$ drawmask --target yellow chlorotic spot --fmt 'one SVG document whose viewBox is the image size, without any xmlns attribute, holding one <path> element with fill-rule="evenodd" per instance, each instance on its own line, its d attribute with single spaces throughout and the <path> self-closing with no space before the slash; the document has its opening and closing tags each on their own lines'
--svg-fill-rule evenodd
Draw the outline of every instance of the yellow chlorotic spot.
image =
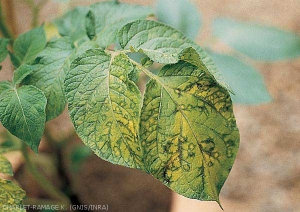
<svg viewBox="0 0 300 212">
<path fill-rule="evenodd" d="M 120 156 L 121 154 L 121 153 L 118 147 L 114 147 L 114 151 L 116 156 Z"/>
</svg>

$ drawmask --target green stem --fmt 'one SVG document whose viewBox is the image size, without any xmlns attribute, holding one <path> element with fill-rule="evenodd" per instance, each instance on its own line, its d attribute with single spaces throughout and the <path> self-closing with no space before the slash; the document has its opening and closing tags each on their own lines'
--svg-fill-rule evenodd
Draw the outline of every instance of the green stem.
<svg viewBox="0 0 300 212">
<path fill-rule="evenodd" d="M 114 3 L 117 4 L 120 2 L 117 0 L 113 0 Z"/>
<path fill-rule="evenodd" d="M 63 193 L 50 183 L 48 179 L 44 178 L 46 177 L 40 173 L 36 166 L 31 160 L 28 151 L 27 146 L 23 141 L 22 143 L 22 152 L 25 160 L 25 164 L 30 172 L 41 187 L 49 196 L 50 197 L 60 202 L 64 205 L 66 206 L 70 204 L 69 198 Z"/>
<path fill-rule="evenodd" d="M 4 14 L 2 10 L 2 5 L 0 2 L 0 31 L 2 32 L 3 36 L 12 40 L 14 40 L 14 37 L 8 28 L 5 22 L 5 18 Z"/>
<path fill-rule="evenodd" d="M 27 4 L 31 9 L 32 13 L 32 20 L 31 25 L 33 28 L 38 26 L 39 23 L 38 23 L 40 12 L 40 11 L 42 7 L 47 1 L 48 0 L 44 0 L 40 1 L 37 5 L 34 1 L 35 0 L 25 0 Z"/>
</svg>

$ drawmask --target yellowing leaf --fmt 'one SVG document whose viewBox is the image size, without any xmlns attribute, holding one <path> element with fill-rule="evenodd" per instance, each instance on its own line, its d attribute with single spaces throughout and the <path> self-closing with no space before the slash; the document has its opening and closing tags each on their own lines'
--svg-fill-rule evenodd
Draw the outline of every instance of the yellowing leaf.
<svg viewBox="0 0 300 212">
<path fill-rule="evenodd" d="M 57 37 L 61 36 L 59 34 L 58 28 L 52 23 L 45 23 L 44 28 L 44 29 L 46 36 L 46 40 L 49 41 L 54 38 Z"/>
<path fill-rule="evenodd" d="M 13 174 L 13 172 L 11 164 L 4 156 L 0 155 L 0 173 L 7 174 L 12 176 Z"/>
<path fill-rule="evenodd" d="M 67 74 L 65 82 L 65 88 L 68 101 L 69 112 L 77 133 L 84 143 L 92 149 L 97 155 L 103 159 L 113 163 L 130 167 L 139 168 L 142 166 L 141 161 L 141 150 L 138 138 L 138 130 L 141 96 L 139 91 L 135 84 L 127 78 L 128 73 L 132 71 L 133 67 L 129 61 L 129 59 L 125 54 L 111 55 L 107 54 L 101 49 L 89 50 L 73 62 L 70 70 Z"/>
<path fill-rule="evenodd" d="M 208 74 L 207 67 L 200 61 L 194 61 L 198 54 L 191 48 L 186 50 L 181 54 L 181 59 L 178 63 L 164 66 L 157 76 L 145 71 L 152 78 L 147 85 L 141 116 L 141 122 L 140 137 L 143 150 L 145 171 L 151 174 L 173 190 L 186 197 L 204 200 L 214 200 L 219 202 L 218 195 L 228 175 L 233 163 L 238 149 L 239 135 L 232 109 L 232 104 L 229 93 L 222 87 L 218 85 L 212 76 Z"/>
<path fill-rule="evenodd" d="M 218 83 L 228 90 L 230 90 L 229 86 L 224 82 L 223 77 L 221 73 L 216 67 L 213 61 L 206 51 L 190 39 L 185 36 L 179 31 L 161 23 L 153 21 L 147 20 L 137 20 L 139 21 L 132 22 L 126 25 L 120 30 L 118 34 L 118 40 L 122 48 L 127 50 L 132 49 L 136 51 L 140 51 L 144 53 L 152 60 L 159 63 L 166 64 L 170 64 L 178 62 L 179 58 L 179 54 L 185 49 L 189 47 L 193 47 L 197 52 L 210 73 L 214 76 Z"/>
<path fill-rule="evenodd" d="M 5 211 L 25 212 L 25 211 L 21 206 L 23 200 L 26 196 L 26 195 L 25 191 L 24 191 L 16 185 L 11 182 L 12 181 L 1 179 L 0 177 L 0 211 L 7 212 Z"/>
</svg>

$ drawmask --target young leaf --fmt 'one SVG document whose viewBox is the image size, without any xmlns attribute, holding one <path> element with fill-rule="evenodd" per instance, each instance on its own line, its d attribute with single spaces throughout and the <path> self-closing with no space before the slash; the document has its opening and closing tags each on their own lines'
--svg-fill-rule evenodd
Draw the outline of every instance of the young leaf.
<svg viewBox="0 0 300 212">
<path fill-rule="evenodd" d="M 0 38 L 0 63 L 5 59 L 8 53 L 7 46 L 9 43 L 9 39 L 5 38 Z"/>
<path fill-rule="evenodd" d="M 141 114 L 140 135 L 143 150 L 145 170 L 152 175 L 161 181 L 173 190 L 182 195 L 194 199 L 219 201 L 218 195 L 227 177 L 232 166 L 237 152 L 239 140 L 239 133 L 233 113 L 232 103 L 229 94 L 223 87 L 219 86 L 211 75 L 207 74 L 207 69 L 201 61 L 196 62 L 193 64 L 185 62 L 195 58 L 196 50 L 189 48 L 182 53 L 181 57 L 186 61 L 180 60 L 178 63 L 164 66 L 157 76 L 149 72 L 144 71 L 151 79 L 147 85 Z"/>
<path fill-rule="evenodd" d="M 106 47 L 115 42 L 116 42 L 116 37 L 118 30 L 122 28 L 126 24 L 132 21 L 140 19 L 144 19 L 153 13 L 151 8 L 146 7 L 138 5 L 134 5 L 122 3 L 116 4 L 113 2 L 100 2 L 93 5 L 91 5 L 91 9 L 95 15 L 96 24 L 97 42 L 101 47 Z"/>
<path fill-rule="evenodd" d="M 191 39 L 195 39 L 197 37 L 199 30 L 201 26 L 201 20 L 200 11 L 198 11 L 196 6 L 192 4 L 189 0 L 157 0 L 156 5 L 156 14 L 159 21 L 169 25 L 180 31 L 184 34 Z"/>
<path fill-rule="evenodd" d="M 3 81 L 5 82 L 0 82 L 1 91 L 0 98 L 0 120 L 4 127 L 9 130 L 9 132 L 21 139 L 31 147 L 31 149 L 37 152 L 38 148 L 44 129 L 46 114 L 45 116 L 46 99 L 42 91 L 37 88 L 33 86 L 23 86 L 17 89 L 7 81 Z"/>
<path fill-rule="evenodd" d="M 32 66 L 24 64 L 24 65 L 21 66 L 14 71 L 14 74 L 12 80 L 13 84 L 16 85 L 21 83 L 25 77 L 27 77 L 33 70 Z"/>
<path fill-rule="evenodd" d="M 91 41 L 95 36 L 96 34 L 96 29 L 95 24 L 96 26 L 95 20 L 95 16 L 93 12 L 91 11 L 89 11 L 86 17 L 86 29 L 87 35 Z"/>
<path fill-rule="evenodd" d="M 213 34 L 228 45 L 254 59 L 271 61 L 285 59 L 290 59 L 295 58 L 300 56 L 300 36 L 291 32 L 286 31 L 273 27 L 265 26 L 258 24 L 246 22 L 242 22 L 224 18 L 217 18 L 213 23 Z"/>
<path fill-rule="evenodd" d="M 59 33 L 63 36 L 68 36 L 73 41 L 80 40 L 78 39 L 88 40 L 88 38 L 86 34 L 85 19 L 86 16 L 89 10 L 89 8 L 85 7 L 76 7 L 76 8 L 70 11 L 61 17 L 55 20 L 54 19 L 54 24 L 58 27 Z"/>
<path fill-rule="evenodd" d="M 210 54 L 216 63 L 217 67 L 221 70 L 226 80 L 235 93 L 232 97 L 233 102 L 237 103 L 246 104 L 259 104 L 269 102 L 273 99 L 272 98 L 269 93 L 264 82 L 261 74 L 253 67 L 229 55 L 220 54 L 212 52 Z"/>
<path fill-rule="evenodd" d="M 13 170 L 11 164 L 4 156 L 0 155 L 0 173 L 1 173 L 5 174 L 10 175 L 12 176 L 13 174 Z"/>
<path fill-rule="evenodd" d="M 212 73 L 218 82 L 220 84 L 227 89 L 230 90 L 228 86 L 224 83 L 222 75 L 217 69 L 214 63 L 208 54 L 199 46 L 191 40 L 187 38 L 180 32 L 170 27 L 158 22 L 146 20 L 139 20 L 126 25 L 119 31 L 118 38 L 120 44 L 123 49 L 133 49 L 136 51 L 141 51 L 147 55 L 150 59 L 156 62 L 166 64 L 174 63 L 178 62 L 179 58 L 178 56 L 184 48 L 193 47 L 197 51 L 205 65 L 208 69 L 210 73 Z"/>
<path fill-rule="evenodd" d="M 24 198 L 25 200 L 26 195 L 25 191 L 10 181 L 9 180 L 5 180 L 0 178 L 0 211 L 7 211 L 7 209 L 10 206 L 14 208 L 17 208 L 12 211 L 19 212 L 26 212 L 26 210 L 21 208 L 22 207 L 16 207 L 17 205 L 21 205 L 23 200 Z"/>
<path fill-rule="evenodd" d="M 46 42 L 46 36 L 43 28 L 41 26 L 40 28 L 36 28 L 29 31 L 25 33 L 20 35 L 15 41 L 13 45 L 14 55 L 17 60 L 17 65 L 16 63 L 13 65 L 19 66 L 19 65 L 31 63 L 36 57 L 40 51 L 41 51 L 45 48 Z"/>
<path fill-rule="evenodd" d="M 84 54 L 75 60 L 74 60 L 71 66 L 71 70 L 66 74 L 65 86 L 66 94 L 68 101 L 68 107 L 71 118 L 77 133 L 84 143 L 92 149 L 99 157 L 112 163 L 137 168 L 141 168 L 141 150 L 138 138 L 138 128 L 141 99 L 140 92 L 134 83 L 128 79 L 128 75 L 133 69 L 129 59 L 125 54 L 113 55 L 108 55 L 101 49 L 95 49 L 89 50 Z"/>
<path fill-rule="evenodd" d="M 31 66 L 33 70 L 31 75 L 25 79 L 25 83 L 33 85 L 37 87 L 43 91 L 47 99 L 47 105 L 46 109 L 47 121 L 56 117 L 61 114 L 64 109 L 66 105 L 66 100 L 64 92 L 64 85 L 65 73 L 69 68 L 72 55 L 74 51 L 74 47 L 72 43 L 66 38 L 58 38 L 60 39 L 55 39 L 48 43 L 45 49 L 39 54 L 35 64 Z"/>
</svg>

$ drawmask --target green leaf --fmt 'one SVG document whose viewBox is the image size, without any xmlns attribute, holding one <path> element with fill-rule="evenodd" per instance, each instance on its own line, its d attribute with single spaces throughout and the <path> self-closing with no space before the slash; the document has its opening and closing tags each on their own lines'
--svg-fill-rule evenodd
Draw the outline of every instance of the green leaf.
<svg viewBox="0 0 300 212">
<path fill-rule="evenodd" d="M 122 28 L 126 24 L 132 21 L 140 19 L 144 19 L 148 16 L 152 14 L 153 12 L 151 8 L 138 5 L 127 4 L 123 3 L 116 4 L 113 2 L 100 2 L 90 6 L 91 10 L 95 14 L 97 38 L 96 39 L 97 43 L 102 47 L 106 47 L 115 42 L 116 42 L 116 37 L 118 30 Z"/>
<path fill-rule="evenodd" d="M 13 170 L 11 164 L 4 156 L 0 155 L 0 173 L 1 173 L 5 174 L 10 175 L 12 176 L 13 174 Z"/>
<path fill-rule="evenodd" d="M 20 61 L 19 60 L 12 52 L 8 51 L 10 58 L 11 61 L 14 67 L 19 67 L 20 65 Z"/>
<path fill-rule="evenodd" d="M 221 70 L 226 80 L 235 93 L 235 95 L 231 95 L 232 99 L 235 103 L 250 104 L 258 104 L 270 102 L 272 98 L 267 90 L 267 89 L 262 76 L 255 68 L 229 55 L 220 54 L 212 52 L 209 52 L 216 63 L 217 67 Z"/>
<path fill-rule="evenodd" d="M 96 29 L 95 16 L 93 12 L 91 11 L 89 11 L 86 17 L 86 27 L 87 35 L 91 40 L 95 37 L 96 33 Z"/>
<path fill-rule="evenodd" d="M 242 22 L 229 19 L 225 18 L 217 18 L 213 23 L 213 34 L 228 45 L 254 59 L 259 60 L 264 60 L 271 61 L 285 59 L 290 59 L 295 58 L 300 56 L 300 36 L 296 34 L 277 28 L 249 22 Z"/>
<path fill-rule="evenodd" d="M 54 24 L 58 27 L 59 33 L 63 36 L 68 36 L 73 41 L 80 40 L 78 39 L 88 40 L 88 38 L 86 34 L 85 19 L 86 16 L 89 10 L 89 8 L 85 7 L 76 7 L 76 8 L 68 12 L 64 15 L 58 19 L 54 20 Z"/>
<path fill-rule="evenodd" d="M 8 81 L 1 81 L 0 84 L 0 96 L 2 92 L 6 90 L 11 88 L 11 83 Z"/>
<path fill-rule="evenodd" d="M 219 86 L 211 75 L 207 74 L 207 69 L 204 64 L 200 61 L 193 64 L 180 60 L 178 63 L 164 66 L 157 76 L 149 72 L 145 71 L 146 74 L 152 78 L 147 85 L 141 114 L 140 135 L 143 150 L 145 171 L 151 174 L 173 190 L 182 195 L 194 199 L 219 201 L 218 195 L 227 177 L 232 166 L 237 152 L 239 140 L 239 133 L 233 113 L 232 103 L 229 94 L 223 87 Z M 196 50 L 189 48 L 182 53 L 181 58 L 187 60 L 195 58 Z"/>
<path fill-rule="evenodd" d="M 13 139 L 15 140 L 8 139 L 10 140 L 5 140 L 5 141 L 0 143 L 0 154 L 2 154 L 12 151 L 17 151 L 21 149 L 21 140 L 17 139 L 19 140 Z"/>
<path fill-rule="evenodd" d="M 26 65 L 23 65 L 18 68 L 14 71 L 14 73 L 12 81 L 14 85 L 20 84 L 25 78 L 26 77 L 33 71 L 32 66 L 28 65 L 24 64 Z"/>
<path fill-rule="evenodd" d="M 106 54 L 102 49 L 95 49 L 93 50 L 88 50 L 85 54 L 73 61 L 71 69 L 66 75 L 65 86 L 66 94 L 68 101 L 68 107 L 71 118 L 77 133 L 84 143 L 88 146 L 101 158 L 115 164 L 123 165 L 128 167 L 141 168 L 141 150 L 138 138 L 138 129 L 141 98 L 140 92 L 134 83 L 128 79 L 128 75 L 133 69 L 129 59 L 125 54 L 113 55 Z"/>
<path fill-rule="evenodd" d="M 156 14 L 159 21 L 169 25 L 180 31 L 188 37 L 192 39 L 196 38 L 199 32 L 201 25 L 201 18 L 200 13 L 197 9 L 196 5 L 192 4 L 189 0 L 157 0 L 156 7 Z"/>
<path fill-rule="evenodd" d="M 20 35 L 15 41 L 13 45 L 14 55 L 18 62 L 18 64 L 13 64 L 18 66 L 17 67 L 22 64 L 26 64 L 30 63 L 35 59 L 39 52 L 43 50 L 45 48 L 46 42 L 46 36 L 43 28 L 41 26 L 40 28 L 36 28 L 29 31 L 25 33 Z"/>
<path fill-rule="evenodd" d="M 38 147 L 44 130 L 45 120 L 46 117 L 45 112 L 46 103 L 47 101 L 42 91 L 37 88 L 33 86 L 23 86 L 17 89 L 13 85 L 9 85 L 9 82 L 5 81 L 0 83 L 0 87 L 4 88 L 0 95 L 0 120 L 4 127 L 10 131 L 14 135 L 23 140 L 27 144 L 36 152 L 38 151 Z"/>
<path fill-rule="evenodd" d="M 47 115 L 46 119 L 47 121 L 56 117 L 61 114 L 64 109 L 66 105 L 66 100 L 64 92 L 64 86 L 65 72 L 69 70 L 70 64 L 74 50 L 73 44 L 66 38 L 58 38 L 60 39 L 55 39 L 48 43 L 47 47 L 39 54 L 37 59 L 32 67 L 33 71 L 31 75 L 25 79 L 25 83 L 33 85 L 37 87 L 43 91 L 47 99 L 46 115 Z"/>
<path fill-rule="evenodd" d="M 8 53 L 7 46 L 9 43 L 9 39 L 5 38 L 0 38 L 0 64 L 5 59 Z"/>
<path fill-rule="evenodd" d="M 94 41 L 93 40 L 89 40 L 87 41 L 86 41 L 79 45 L 76 49 L 75 55 L 77 56 L 81 56 L 80 55 L 85 53 L 87 50 L 91 49 L 100 48 L 98 44 Z"/>
<path fill-rule="evenodd" d="M 158 22 L 146 20 L 139 20 L 126 25 L 120 30 L 118 35 L 118 39 L 122 48 L 129 50 L 141 51 L 147 55 L 150 59 L 156 62 L 166 64 L 173 63 L 177 63 L 179 59 L 179 55 L 184 48 L 193 47 L 197 51 L 205 65 L 208 68 L 209 72 L 213 74 L 218 83 L 227 89 L 230 90 L 228 86 L 224 83 L 222 75 L 217 69 L 213 61 L 207 53 L 199 46 L 191 40 L 186 37 L 180 32 L 170 27 Z"/>
<path fill-rule="evenodd" d="M 26 210 L 21 208 L 21 205 L 24 198 L 25 200 L 26 195 L 25 191 L 10 181 L 9 180 L 5 180 L 0 178 L 0 211 L 6 212 L 5 211 L 25 212 Z M 12 210 L 9 209 L 10 205 L 12 208 Z"/>
</svg>

